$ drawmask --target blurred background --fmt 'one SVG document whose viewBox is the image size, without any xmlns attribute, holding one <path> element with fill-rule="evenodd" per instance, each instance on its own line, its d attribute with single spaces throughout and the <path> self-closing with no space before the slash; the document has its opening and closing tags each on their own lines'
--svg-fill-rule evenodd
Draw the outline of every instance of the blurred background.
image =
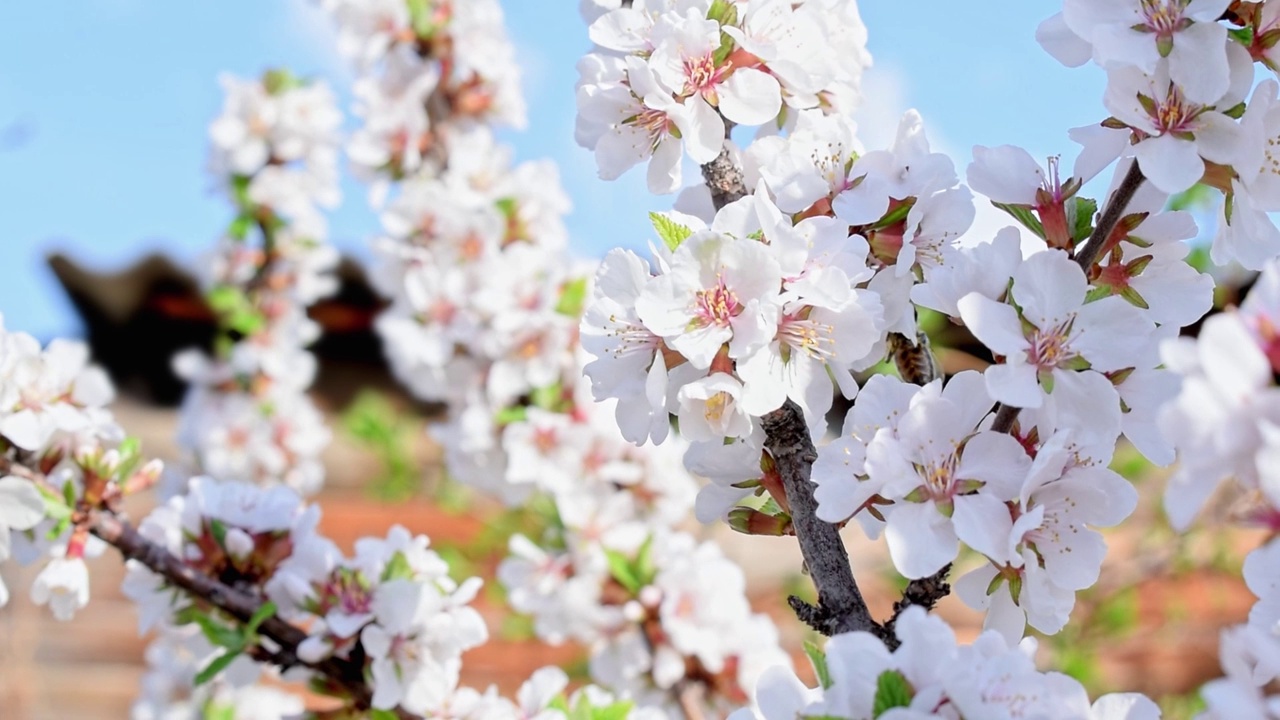
<svg viewBox="0 0 1280 720">
<path fill-rule="evenodd" d="M 272 66 L 326 79 L 349 108 L 351 75 L 337 54 L 328 18 L 307 0 L 226 0 L 216 3 L 79 0 L 74 3 L 0 3 L 0 309 L 7 327 L 42 338 L 91 335 L 97 355 L 118 371 L 133 366 L 135 378 L 122 377 L 118 415 L 154 456 L 174 458 L 172 403 L 181 396 L 159 355 L 150 359 L 138 343 L 161 335 L 173 344 L 208 338 L 187 269 L 217 237 L 233 214 L 204 173 L 207 125 L 222 104 L 218 73 L 256 76 Z M 1064 130 L 1102 120 L 1102 74 L 1095 69 L 1065 70 L 1037 48 L 1033 31 L 1054 4 L 987 0 L 976 13 L 971 3 L 865 1 L 862 6 L 875 62 L 866 79 L 858 125 L 868 148 L 887 146 L 904 109 L 919 108 L 935 146 L 953 155 L 962 174 L 974 145 L 1018 144 L 1039 156 L 1075 154 Z M 318 309 L 341 331 L 318 350 L 325 364 L 316 390 L 337 437 L 326 456 L 325 531 L 344 544 L 397 522 L 429 534 L 460 575 L 487 574 L 527 518 L 490 505 L 442 478 L 438 453 L 423 431 L 434 410 L 411 402 L 388 377 L 366 327 L 377 306 L 358 269 L 379 226 L 362 185 L 347 178 L 343 206 L 330 217 L 332 242 L 350 258 L 343 295 Z M 1193 689 L 1216 673 L 1217 629 L 1243 619 L 1253 599 L 1238 578 L 1240 558 L 1258 538 L 1211 529 L 1176 537 L 1159 516 L 1160 474 L 1129 450 L 1120 451 L 1116 468 L 1138 483 L 1146 501 L 1125 532 L 1111 537 L 1113 550 L 1103 583 L 1081 598 L 1072 630 L 1041 644 L 1047 661 L 1085 681 L 1094 691 L 1141 690 L 1161 696 L 1171 717 L 1186 717 L 1195 706 Z M 503 132 L 519 159 L 553 158 L 576 208 L 567 221 L 577 253 L 594 257 L 615 246 L 645 247 L 649 239 L 648 211 L 668 209 L 673 198 L 651 197 L 639 171 L 610 184 L 597 180 L 593 157 L 573 144 L 575 62 L 590 47 L 574 0 L 503 0 L 522 66 L 530 115 L 527 130 Z M 0 719 L 125 718 L 144 663 L 131 607 L 118 595 L 119 563 L 95 563 L 95 601 L 71 624 L 58 624 L 21 596 L 0 613 Z M 500 591 L 491 588 L 482 605 L 497 641 L 467 656 L 467 684 L 512 689 L 534 668 L 549 662 L 581 670 L 581 650 L 534 645 L 527 624 L 504 611 Z M 787 592 L 808 592 L 792 541 L 727 535 L 729 553 L 745 563 L 758 609 L 775 615 L 795 650 L 805 635 L 784 605 Z M 855 560 L 877 615 L 886 615 L 896 586 L 882 550 L 850 534 Z M 978 631 L 977 620 L 952 597 L 940 610 L 971 636 Z M 984 202 L 972 235 L 981 240 L 1008 223 Z M 11 588 L 32 577 L 6 565 Z"/>
</svg>

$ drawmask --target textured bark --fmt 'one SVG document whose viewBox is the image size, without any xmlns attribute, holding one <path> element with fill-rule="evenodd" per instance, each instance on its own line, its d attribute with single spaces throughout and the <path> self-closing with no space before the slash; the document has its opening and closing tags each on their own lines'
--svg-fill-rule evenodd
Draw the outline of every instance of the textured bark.
<svg viewBox="0 0 1280 720">
<path fill-rule="evenodd" d="M 788 400 L 783 407 L 764 416 L 763 425 L 767 435 L 766 444 L 780 474 L 791 509 L 791 515 L 806 567 L 818 590 L 818 605 L 812 606 L 793 596 L 788 600 L 802 621 L 825 635 L 856 631 L 875 631 L 879 628 L 872 618 L 852 572 L 847 551 L 836 526 L 816 518 L 817 505 L 810 476 L 816 454 L 803 413 L 794 401 Z"/>
</svg>

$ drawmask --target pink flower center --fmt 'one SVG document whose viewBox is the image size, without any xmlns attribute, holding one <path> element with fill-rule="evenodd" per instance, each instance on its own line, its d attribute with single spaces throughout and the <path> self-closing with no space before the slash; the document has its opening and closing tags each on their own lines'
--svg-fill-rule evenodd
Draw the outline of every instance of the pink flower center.
<svg viewBox="0 0 1280 720">
<path fill-rule="evenodd" d="M 1177 86 L 1171 83 L 1167 96 L 1162 102 L 1154 100 L 1149 110 L 1151 118 L 1159 134 L 1184 133 L 1193 132 L 1196 128 L 1195 120 L 1203 112 L 1204 108 L 1186 100 L 1181 91 Z"/>
<path fill-rule="evenodd" d="M 1168 37 L 1184 27 L 1190 21 L 1184 21 L 1183 14 L 1186 3 L 1181 0 L 1140 0 L 1140 7 L 1146 28 L 1160 36 Z"/>
<path fill-rule="evenodd" d="M 724 68 L 718 69 L 711 53 L 704 56 L 684 59 L 684 71 L 686 78 L 685 95 L 703 94 L 705 96 L 713 96 L 715 92 L 715 87 L 721 80 L 724 74 Z"/>
<path fill-rule="evenodd" d="M 696 296 L 694 313 L 696 322 L 702 327 L 713 325 L 723 327 L 729 326 L 731 320 L 742 312 L 742 306 L 732 291 L 728 289 L 722 277 L 719 277 L 715 287 L 697 292 Z"/>
<path fill-rule="evenodd" d="M 655 150 L 662 140 L 670 135 L 674 124 L 665 112 L 646 107 L 636 115 L 624 121 L 623 124 L 629 124 L 645 131 L 649 138 L 651 145 L 651 149 Z"/>
<path fill-rule="evenodd" d="M 1070 348 L 1072 320 L 1046 331 L 1036 330 L 1031 339 L 1031 345 L 1027 352 L 1028 363 L 1043 369 L 1053 368 L 1077 356 Z"/>
</svg>

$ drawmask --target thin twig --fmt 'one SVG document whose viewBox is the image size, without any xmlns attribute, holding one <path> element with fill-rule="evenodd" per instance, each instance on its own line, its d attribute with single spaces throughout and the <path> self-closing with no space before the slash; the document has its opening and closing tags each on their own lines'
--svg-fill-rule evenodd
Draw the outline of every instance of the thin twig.
<svg viewBox="0 0 1280 720">
<path fill-rule="evenodd" d="M 1124 216 L 1126 210 L 1146 178 L 1135 160 L 1118 187 L 1109 200 L 1107 207 L 1086 243 L 1076 254 L 1075 259 L 1087 276 L 1098 259 L 1115 229 Z M 997 403 L 995 408 L 996 416 L 991 429 L 997 432 L 1010 433 L 1022 409 Z"/>
<path fill-rule="evenodd" d="M 119 551 L 126 560 L 135 560 L 162 577 L 170 584 L 222 611 L 239 622 L 248 623 L 265 605 L 261 600 L 204 575 L 165 548 L 142 535 L 131 525 L 108 509 L 82 509 L 79 515 L 91 533 Z M 322 675 L 349 694 L 356 709 L 365 710 L 371 706 L 372 692 L 365 679 L 362 665 L 341 658 L 331 657 L 316 663 L 303 662 L 298 656 L 298 646 L 309 637 L 304 631 L 273 614 L 259 625 L 258 634 L 274 642 L 277 649 L 262 649 L 274 662 L 284 668 L 304 666 Z M 25 478 L 39 485 L 49 485 L 46 477 L 41 473 L 11 459 L 0 457 L 0 472 Z M 400 713 L 406 720 L 417 717 Z"/>
</svg>

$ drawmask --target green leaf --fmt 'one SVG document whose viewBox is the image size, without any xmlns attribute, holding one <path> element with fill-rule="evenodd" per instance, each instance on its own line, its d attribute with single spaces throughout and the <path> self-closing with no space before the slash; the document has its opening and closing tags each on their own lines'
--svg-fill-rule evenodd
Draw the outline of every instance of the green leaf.
<svg viewBox="0 0 1280 720">
<path fill-rule="evenodd" d="M 637 593 L 643 587 L 632 566 L 630 559 L 620 552 L 615 550 L 605 549 L 608 564 L 612 577 L 631 593 Z"/>
<path fill-rule="evenodd" d="M 239 652 L 227 651 L 212 660 L 212 662 L 197 674 L 193 682 L 196 687 L 203 685 L 213 679 L 230 665 L 239 656 Z"/>
<path fill-rule="evenodd" d="M 518 201 L 514 198 L 500 198 L 495 204 L 504 217 L 509 219 L 515 216 L 518 210 Z"/>
<path fill-rule="evenodd" d="M 723 25 L 727 24 L 731 25 L 736 23 L 738 13 L 736 5 L 728 0 L 714 0 L 707 14 L 707 18 Z"/>
<path fill-rule="evenodd" d="M 832 680 L 824 651 L 812 642 L 806 641 L 803 646 L 803 650 L 811 662 L 820 685 L 824 689 L 829 689 L 832 685 Z"/>
<path fill-rule="evenodd" d="M 236 708 L 232 705 L 211 702 L 203 708 L 201 716 L 202 720 L 237 720 L 236 712 Z"/>
<path fill-rule="evenodd" d="M 431 38 L 440 28 L 434 20 L 434 2 L 430 0 L 406 0 L 409 9 L 411 25 L 418 37 L 424 39 Z"/>
<path fill-rule="evenodd" d="M 249 188 L 252 178 L 246 175 L 234 175 L 231 181 L 233 198 L 235 199 L 237 206 L 243 209 L 252 208 L 254 205 L 248 194 Z"/>
<path fill-rule="evenodd" d="M 227 531 L 227 527 L 222 521 L 212 517 L 209 521 L 210 530 L 215 540 L 219 546 L 225 547 L 225 538 Z"/>
<path fill-rule="evenodd" d="M 263 86 L 271 96 L 278 95 L 294 89 L 303 87 L 305 83 L 288 69 L 280 68 L 266 71 L 263 77 Z"/>
<path fill-rule="evenodd" d="M 563 286 L 555 311 L 560 314 L 576 318 L 582 314 L 585 304 L 588 279 L 584 276 L 568 282 Z"/>
<path fill-rule="evenodd" d="M 591 714 L 593 720 L 625 720 L 629 715 L 634 706 L 634 701 L 618 701 L 604 707 L 597 708 L 593 708 Z"/>
<path fill-rule="evenodd" d="M 668 249 L 674 252 L 687 238 L 693 234 L 693 230 L 676 222 L 668 217 L 656 212 L 650 212 L 650 218 L 655 230 Z"/>
<path fill-rule="evenodd" d="M 563 388 L 559 380 L 554 384 L 533 390 L 530 395 L 531 402 L 537 407 L 546 410 L 555 411 L 562 405 L 564 398 Z"/>
<path fill-rule="evenodd" d="M 518 422 L 522 422 L 527 418 L 528 412 L 528 408 L 521 406 L 514 406 L 501 409 L 495 414 L 495 423 L 500 426 L 503 426 Z"/>
<path fill-rule="evenodd" d="M 1046 239 L 1046 234 L 1042 224 L 1029 207 L 1024 206 L 999 203 L 992 202 L 994 206 L 1004 211 L 1015 218 L 1018 222 L 1042 239 Z"/>
<path fill-rule="evenodd" d="M 880 674 L 877 680 L 877 689 L 873 704 L 873 716 L 877 717 L 891 709 L 902 707 L 909 707 L 915 691 L 901 672 L 894 670 L 889 670 Z"/>
<path fill-rule="evenodd" d="M 254 226 L 255 222 L 254 218 L 248 214 L 242 213 L 235 218 L 228 228 L 227 233 L 228 236 L 238 241 L 244 241 Z"/>
<path fill-rule="evenodd" d="M 205 636 L 213 645 L 225 648 L 233 652 L 238 652 L 242 650 L 245 644 L 242 635 L 238 630 L 224 626 L 204 612 L 197 611 L 191 614 L 191 620 L 197 624 Z"/>
<path fill-rule="evenodd" d="M 657 567 L 653 560 L 653 551 L 654 535 L 649 535 L 640 547 L 633 565 L 636 577 L 641 587 L 651 584 L 657 575 Z"/>
<path fill-rule="evenodd" d="M 1230 28 L 1228 31 L 1229 36 L 1247 48 L 1252 46 L 1254 38 L 1254 29 L 1250 26 L 1238 28 Z"/>
<path fill-rule="evenodd" d="M 278 606 L 273 602 L 269 601 L 257 610 L 250 619 L 245 628 L 245 634 L 248 636 L 254 636 L 263 622 L 275 615 Z"/>
<path fill-rule="evenodd" d="M 382 573 L 381 581 L 386 582 L 399 579 L 410 580 L 414 577 L 414 572 L 404 553 L 397 551 L 388 562 Z"/>
<path fill-rule="evenodd" d="M 1098 202 L 1091 198 L 1077 197 L 1072 199 L 1073 203 L 1071 210 L 1074 214 L 1074 222 L 1072 232 L 1072 240 L 1076 243 L 1084 242 L 1093 232 L 1093 221 L 1098 209 Z"/>
<path fill-rule="evenodd" d="M 69 480 L 64 483 L 62 489 L 63 499 L 68 507 L 73 507 L 77 504 L 76 491 L 74 484 Z"/>
</svg>

